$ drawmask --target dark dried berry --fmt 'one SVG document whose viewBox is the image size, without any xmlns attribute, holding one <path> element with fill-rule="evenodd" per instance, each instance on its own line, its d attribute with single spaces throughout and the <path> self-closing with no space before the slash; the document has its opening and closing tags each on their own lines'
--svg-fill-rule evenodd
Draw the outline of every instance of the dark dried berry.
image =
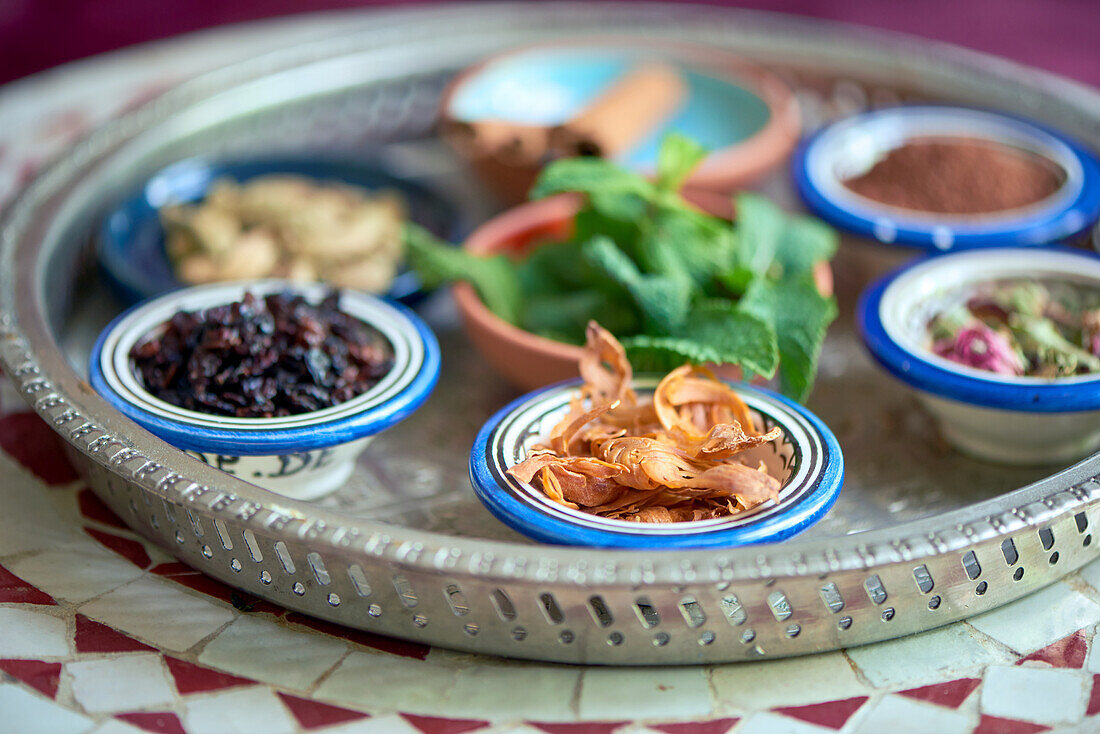
<svg viewBox="0 0 1100 734">
<path fill-rule="evenodd" d="M 316 306 L 291 293 L 272 294 L 261 300 L 248 292 L 242 301 L 197 312 L 179 312 L 131 349 L 130 356 L 135 374 L 151 394 L 173 405 L 205 413 L 250 418 L 296 415 L 337 405 L 369 390 L 393 368 L 392 347 L 378 331 L 338 309 L 339 293 L 331 292 Z"/>
</svg>

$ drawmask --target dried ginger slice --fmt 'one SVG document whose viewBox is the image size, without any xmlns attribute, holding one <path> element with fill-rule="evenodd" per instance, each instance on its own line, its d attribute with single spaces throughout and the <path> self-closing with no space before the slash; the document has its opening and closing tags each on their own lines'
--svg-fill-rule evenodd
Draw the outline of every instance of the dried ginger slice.
<svg viewBox="0 0 1100 734">
<path fill-rule="evenodd" d="M 677 522 L 678 518 L 674 517 L 669 508 L 662 506 L 655 506 L 643 508 L 628 518 L 623 518 L 631 521 L 653 523 L 664 523 Z"/>
<path fill-rule="evenodd" d="M 626 488 L 614 481 L 613 477 L 601 476 L 591 471 L 590 467 L 580 466 L 576 472 L 569 466 L 562 464 L 548 465 L 543 471 L 543 475 L 551 475 L 565 501 L 583 507 L 598 506 L 612 501 L 623 493 Z"/>
<path fill-rule="evenodd" d="M 594 321 L 590 321 L 586 329 L 586 345 L 578 364 L 580 374 L 594 402 L 619 403 L 630 408 L 638 403 L 631 385 L 633 375 L 632 369 L 623 347 L 613 336 Z"/>
<path fill-rule="evenodd" d="M 608 440 L 597 446 L 597 456 L 607 462 L 626 467 L 628 471 L 617 478 L 619 482 L 634 489 L 646 490 L 664 487 L 673 490 L 691 490 L 690 494 L 710 496 L 734 496 L 747 509 L 770 499 L 777 499 L 780 486 L 779 481 L 765 472 L 735 463 L 712 464 L 687 455 L 683 450 L 651 438 L 627 436 Z"/>
<path fill-rule="evenodd" d="M 748 509 L 770 500 L 779 501 L 780 482 L 765 471 L 748 467 L 738 463 L 720 463 L 691 478 L 687 478 L 674 489 L 701 489 L 724 496 L 736 496 L 740 504 Z"/>
<path fill-rule="evenodd" d="M 596 454 L 602 460 L 622 466 L 626 469 L 619 481 L 629 487 L 642 490 L 652 490 L 662 486 L 671 487 L 676 482 L 682 481 L 685 476 L 697 474 L 701 469 L 695 461 L 681 450 L 652 438 L 633 436 L 624 436 L 603 441 L 596 448 Z"/>
<path fill-rule="evenodd" d="M 777 426 L 766 434 L 746 435 L 740 424 L 736 423 L 720 423 L 713 426 L 700 440 L 689 440 L 683 436 L 678 446 L 694 457 L 717 460 L 727 458 L 746 450 L 778 439 L 782 434 L 782 430 Z"/>
<path fill-rule="evenodd" d="M 606 517 L 614 517 L 635 512 L 640 508 L 659 500 L 659 493 L 649 491 L 626 489 L 623 493 L 614 499 L 604 504 L 588 508 L 589 512 Z"/>
<path fill-rule="evenodd" d="M 578 433 L 595 419 L 616 407 L 618 403 L 601 403 L 587 411 L 583 411 L 583 403 L 574 404 L 572 400 L 570 411 L 552 430 L 550 437 L 550 448 L 560 455 L 567 456 L 573 453 L 571 448 Z"/>
<path fill-rule="evenodd" d="M 608 413 L 603 417 L 603 421 L 609 424 L 626 429 L 632 433 L 640 435 L 653 432 L 660 429 L 660 425 L 656 411 L 652 402 L 630 406 L 619 406 Z"/>
<path fill-rule="evenodd" d="M 590 457 L 562 457 L 543 451 L 534 454 L 506 471 L 520 481 L 530 484 L 537 475 L 545 491 L 550 498 L 563 504 L 597 506 L 614 500 L 625 488 L 614 480 L 625 471 L 625 467 Z M 552 480 L 553 491 L 548 490 L 548 477 Z"/>
<path fill-rule="evenodd" d="M 566 500 L 560 484 L 549 466 L 544 466 L 539 473 L 540 483 L 543 491 L 549 499 L 572 509 L 579 509 L 578 505 Z"/>
<path fill-rule="evenodd" d="M 658 419 L 663 427 L 674 439 L 700 443 L 711 425 L 723 423 L 737 422 L 747 435 L 755 435 L 756 431 L 746 405 L 731 387 L 716 380 L 692 376 L 694 369 L 688 364 L 673 370 L 661 380 L 654 394 L 653 402 Z"/>
</svg>

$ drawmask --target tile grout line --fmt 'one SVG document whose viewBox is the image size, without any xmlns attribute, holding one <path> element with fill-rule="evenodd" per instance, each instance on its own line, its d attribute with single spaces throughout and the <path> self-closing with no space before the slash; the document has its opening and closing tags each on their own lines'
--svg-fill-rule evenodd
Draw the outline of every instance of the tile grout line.
<svg viewBox="0 0 1100 734">
<path fill-rule="evenodd" d="M 332 676 L 335 672 L 351 655 L 354 651 L 350 644 L 346 648 L 344 654 L 328 669 L 324 672 L 308 686 L 304 689 L 305 695 L 307 695 L 312 699 L 318 690 L 328 678 Z"/>
<path fill-rule="evenodd" d="M 856 680 L 870 691 L 875 692 L 879 690 L 876 686 L 871 683 L 860 667 L 850 656 L 848 652 L 848 648 L 841 648 L 839 652 L 852 670 Z"/>
<path fill-rule="evenodd" d="M 587 669 L 582 668 L 579 672 L 569 703 L 569 709 L 573 716 L 575 721 L 581 720 L 580 708 L 585 676 L 586 678 Z"/>
<path fill-rule="evenodd" d="M 1095 603 L 1100 604 L 1100 590 L 1081 577 L 1078 570 L 1066 576 L 1061 580 L 1070 588 Z"/>
<path fill-rule="evenodd" d="M 969 619 L 964 619 L 959 621 L 979 643 L 991 651 L 1014 657 L 1018 660 L 1035 651 L 1025 652 L 1020 652 L 1006 643 L 982 631 L 971 624 Z M 980 677 L 984 679 L 984 672 L 994 663 L 990 663 L 981 668 L 982 674 Z"/>
</svg>

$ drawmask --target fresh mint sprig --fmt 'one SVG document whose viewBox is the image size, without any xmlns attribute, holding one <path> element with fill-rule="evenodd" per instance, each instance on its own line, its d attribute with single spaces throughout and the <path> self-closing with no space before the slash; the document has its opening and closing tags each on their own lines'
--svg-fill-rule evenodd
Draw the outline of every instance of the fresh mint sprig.
<svg viewBox="0 0 1100 734">
<path fill-rule="evenodd" d="M 831 229 L 813 218 L 788 214 L 762 195 L 745 193 L 734 198 L 734 224 L 699 211 L 683 199 L 680 189 L 705 156 L 705 149 L 682 135 L 671 134 L 661 143 L 655 181 L 598 158 L 562 159 L 546 167 L 531 192 L 532 199 L 569 192 L 585 195 L 570 241 L 539 246 L 519 262 L 503 257 L 479 257 L 446 245 L 412 224 L 406 229 L 410 261 L 426 285 L 467 279 L 494 313 L 519 327 L 560 340 L 583 343 L 585 323 L 594 318 L 618 336 L 637 371 L 666 371 L 684 363 L 737 363 L 748 375 L 779 376 L 780 388 L 789 396 L 803 401 L 810 393 L 827 327 L 836 316 L 836 299 L 820 295 L 812 276 L 814 265 L 835 255 L 838 239 Z"/>
</svg>

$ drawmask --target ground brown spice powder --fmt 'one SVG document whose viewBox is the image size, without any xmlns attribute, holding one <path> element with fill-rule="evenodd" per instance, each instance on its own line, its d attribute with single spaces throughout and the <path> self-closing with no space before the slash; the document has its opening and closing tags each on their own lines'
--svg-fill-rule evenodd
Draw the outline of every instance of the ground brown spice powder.
<svg viewBox="0 0 1100 734">
<path fill-rule="evenodd" d="M 891 151 L 863 175 L 844 181 L 845 186 L 859 195 L 892 206 L 927 212 L 950 214 L 977 214 L 998 212 L 1032 204 L 1054 193 L 1065 177 L 1060 166 L 1041 156 L 980 138 L 916 138 Z"/>
</svg>

